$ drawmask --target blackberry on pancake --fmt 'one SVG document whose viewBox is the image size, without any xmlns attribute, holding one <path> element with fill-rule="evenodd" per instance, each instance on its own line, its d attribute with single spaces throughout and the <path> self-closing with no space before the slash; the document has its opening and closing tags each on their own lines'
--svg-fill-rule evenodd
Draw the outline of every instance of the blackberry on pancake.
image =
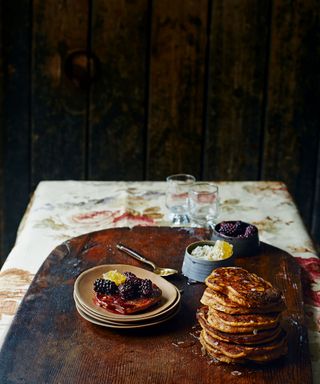
<svg viewBox="0 0 320 384">
<path fill-rule="evenodd" d="M 141 279 L 131 272 L 121 273 L 115 270 L 111 270 L 103 274 L 103 278 L 97 278 L 93 285 L 95 296 L 93 300 L 95 304 L 109 311 L 126 315 L 143 311 L 156 304 L 161 301 L 162 292 L 160 288 L 149 279 Z"/>
</svg>

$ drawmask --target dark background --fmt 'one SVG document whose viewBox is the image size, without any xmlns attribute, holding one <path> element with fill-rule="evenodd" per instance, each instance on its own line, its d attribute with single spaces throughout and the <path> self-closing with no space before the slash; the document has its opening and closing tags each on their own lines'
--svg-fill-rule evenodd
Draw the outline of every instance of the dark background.
<svg viewBox="0 0 320 384">
<path fill-rule="evenodd" d="M 38 182 L 45 179 L 132 180 L 162 180 L 169 174 L 180 172 L 193 173 L 198 179 L 217 180 L 281 180 L 286 182 L 314 239 L 320 240 L 320 31 L 320 2 L 316 0 L 126 0 L 3 0 L 0 4 L 0 121 L 1 133 L 0 184 L 1 258 L 3 262 L 14 242 L 17 227 L 32 193 Z"/>
</svg>

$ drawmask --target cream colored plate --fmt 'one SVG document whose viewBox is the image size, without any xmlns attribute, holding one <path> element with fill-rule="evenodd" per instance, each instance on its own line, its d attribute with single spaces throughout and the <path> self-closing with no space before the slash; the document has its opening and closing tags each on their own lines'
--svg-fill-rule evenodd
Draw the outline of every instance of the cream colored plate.
<svg viewBox="0 0 320 384">
<path fill-rule="evenodd" d="M 142 320 L 148 317 L 150 318 L 153 316 L 158 314 L 171 306 L 180 294 L 176 287 L 163 278 L 151 272 L 141 268 L 130 265 L 116 264 L 109 264 L 95 267 L 85 271 L 77 278 L 74 287 L 74 293 L 81 305 L 87 308 L 106 319 L 116 321 L 125 321 Z M 94 298 L 93 284 L 96 279 L 102 277 L 102 274 L 110 270 L 116 270 L 120 272 L 133 272 L 137 277 L 145 279 L 148 278 L 162 290 L 162 296 L 160 304 L 147 310 L 140 314 L 125 315 L 108 312 L 104 309 L 94 304 L 93 300 Z"/>
<path fill-rule="evenodd" d="M 138 319 L 134 318 L 133 318 L 129 315 L 122 315 L 122 317 L 118 321 L 122 323 L 127 322 L 137 322 L 142 320 L 153 319 L 157 318 L 164 315 L 168 312 L 173 310 L 177 305 L 179 305 L 181 297 L 180 293 L 179 291 L 176 299 L 171 306 L 166 308 L 162 311 L 158 313 L 149 316 L 147 312 L 143 318 L 139 317 Z M 89 315 L 98 319 L 103 320 L 112 321 L 115 319 L 113 318 L 108 317 L 109 312 L 105 309 L 106 315 L 102 315 L 98 314 L 90 309 L 88 306 L 82 305 L 74 293 L 73 297 L 76 304 L 76 305 L 80 306 L 81 309 Z"/>
<path fill-rule="evenodd" d="M 177 289 L 177 295 L 176 299 L 172 304 L 172 305 L 166 308 L 162 311 L 155 314 L 149 315 L 149 312 L 145 312 L 145 316 L 137 318 L 133 317 L 129 315 L 121 315 L 122 317 L 117 321 L 123 323 L 131 323 L 138 322 L 144 320 L 151 319 L 155 319 L 164 315 L 168 312 L 172 311 L 179 304 L 181 299 L 181 294 Z M 110 312 L 109 311 L 102 309 L 106 312 L 103 316 L 93 311 L 87 306 L 82 304 L 79 300 L 74 292 L 73 298 L 76 304 L 85 312 L 90 316 L 100 320 L 114 321 L 113 317 L 108 316 Z"/>
<path fill-rule="evenodd" d="M 150 322 L 139 323 L 133 324 L 119 324 L 112 322 L 103 322 L 95 319 L 91 317 L 84 312 L 76 304 L 76 308 L 80 316 L 89 322 L 90 322 L 97 325 L 109 328 L 123 329 L 142 328 L 157 325 L 162 323 L 172 318 L 179 312 L 180 308 L 180 306 L 177 307 L 175 311 L 167 316 L 166 316 L 160 320 L 156 321 L 151 320 Z"/>
<path fill-rule="evenodd" d="M 75 295 L 74 296 L 74 300 L 76 305 L 79 309 L 90 317 L 95 319 L 101 322 L 104 322 L 118 324 L 123 325 L 128 324 L 126 325 L 132 324 L 132 325 L 146 322 L 155 321 L 170 315 L 170 314 L 174 312 L 180 303 L 180 299 L 175 301 L 173 305 L 168 308 L 167 308 L 162 312 L 153 316 L 131 321 L 127 321 L 128 320 L 126 317 L 126 321 L 116 321 L 109 319 L 103 316 L 98 315 L 84 306 L 80 303 Z"/>
</svg>

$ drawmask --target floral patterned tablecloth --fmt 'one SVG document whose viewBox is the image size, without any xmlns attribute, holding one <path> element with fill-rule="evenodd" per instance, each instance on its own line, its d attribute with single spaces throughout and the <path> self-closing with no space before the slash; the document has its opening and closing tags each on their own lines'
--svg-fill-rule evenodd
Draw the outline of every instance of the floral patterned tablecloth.
<svg viewBox="0 0 320 384">
<path fill-rule="evenodd" d="M 165 182 L 101 182 L 79 181 L 44 181 L 39 184 L 36 190 L 20 225 L 15 245 L 2 268 L 0 275 L 0 345 L 1 345 L 19 305 L 35 274 L 52 249 L 62 242 L 69 238 L 100 229 L 140 225 L 170 225 L 169 213 L 165 205 Z M 240 219 L 254 224 L 258 227 L 261 240 L 285 250 L 295 256 L 303 271 L 303 283 L 305 299 L 305 309 L 314 379 L 320 375 L 320 262 L 295 205 L 285 185 L 279 182 L 219 182 L 220 202 L 220 210 L 219 221 L 224 220 Z"/>
</svg>

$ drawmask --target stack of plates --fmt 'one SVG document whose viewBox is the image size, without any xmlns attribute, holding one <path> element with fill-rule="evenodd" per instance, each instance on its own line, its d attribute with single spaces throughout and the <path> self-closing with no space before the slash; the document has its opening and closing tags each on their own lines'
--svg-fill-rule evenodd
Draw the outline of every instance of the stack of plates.
<svg viewBox="0 0 320 384">
<path fill-rule="evenodd" d="M 74 299 L 78 313 L 86 320 L 92 323 L 106 327 L 115 328 L 140 328 L 158 324 L 168 320 L 177 314 L 180 308 L 180 302 L 181 296 L 179 291 L 175 286 L 156 274 L 134 266 L 118 264 L 110 264 L 95 267 L 84 272 L 77 278 L 74 287 Z M 138 277 L 144 279 L 149 279 L 161 289 L 162 293 L 161 302 L 153 306 L 140 313 L 135 313 L 126 315 L 110 312 L 98 306 L 94 303 L 95 294 L 93 290 L 93 285 L 95 280 L 102 277 L 102 274 L 110 270 L 116 270 L 121 273 L 128 272 L 132 272 Z"/>
</svg>

